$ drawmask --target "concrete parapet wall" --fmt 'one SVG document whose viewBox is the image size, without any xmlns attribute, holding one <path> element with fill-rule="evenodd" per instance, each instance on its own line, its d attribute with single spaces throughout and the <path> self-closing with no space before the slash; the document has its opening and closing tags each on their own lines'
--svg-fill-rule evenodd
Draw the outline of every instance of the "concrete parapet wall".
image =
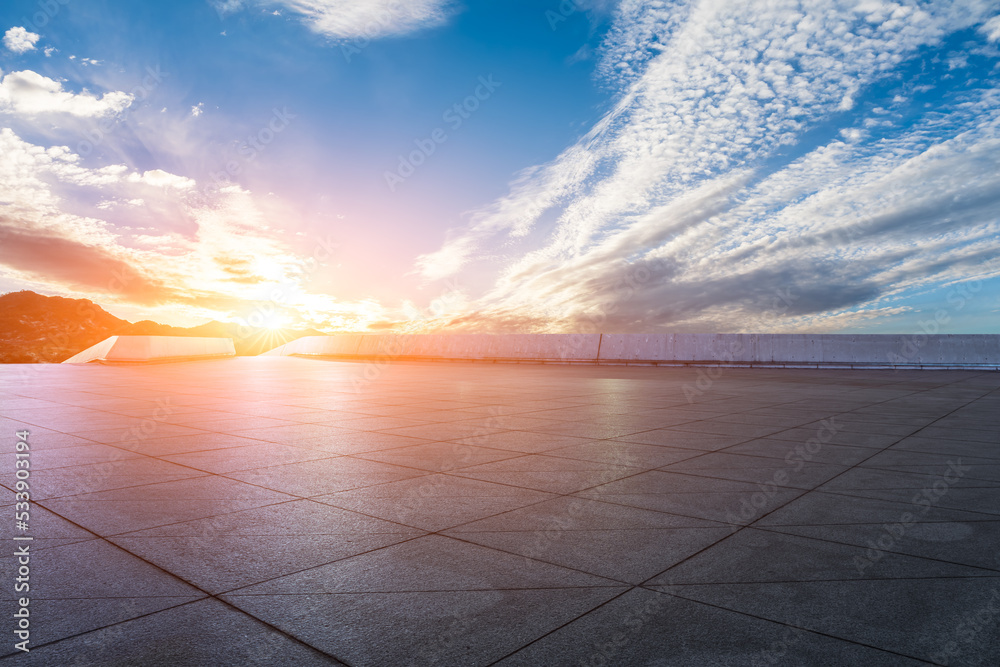
<svg viewBox="0 0 1000 667">
<path fill-rule="evenodd" d="M 979 368 L 1000 369 L 1000 335 L 949 335 L 773 334 L 534 334 L 480 335 L 476 334 L 388 335 L 354 334 L 300 338 L 265 354 L 338 357 L 363 359 L 466 360 L 470 361 L 666 365 L 724 365 L 780 367 L 939 368 Z"/>
<path fill-rule="evenodd" d="M 118 336 L 112 336 L 80 352 L 60 363 L 84 363 L 105 358 L 119 338 Z"/>
<path fill-rule="evenodd" d="M 586 362 L 595 363 L 599 353 L 600 334 L 522 334 L 500 335 L 456 334 L 452 335 L 351 335 L 313 336 L 301 338 L 269 351 L 266 355 L 340 356 L 364 358 L 377 358 L 381 357 L 404 358 L 479 360 L 505 360 Z"/>
<path fill-rule="evenodd" d="M 1000 366 L 1000 335 L 977 335 L 829 334 L 668 334 L 642 335 L 603 335 L 600 362 L 710 362 L 745 365 L 774 365 L 888 367 L 957 367 Z"/>
<path fill-rule="evenodd" d="M 358 354 L 362 335 L 337 335 L 333 336 L 312 336 L 300 338 L 266 352 L 261 356 L 285 356 L 293 354 L 309 354 L 329 356 L 348 355 Z"/>
<path fill-rule="evenodd" d="M 225 357 L 235 356 L 234 344 L 231 338 L 218 338 L 171 336 L 113 336 L 66 360 L 61 363 L 85 363 L 94 361 L 110 363 L 160 362 L 165 361 Z"/>
<path fill-rule="evenodd" d="M 762 365 L 786 365 L 790 364 L 900 367 L 905 366 L 963 366 L 1000 365 L 1000 335 L 981 335 L 811 334 L 697 334 L 603 335 L 600 358 L 601 362 L 711 362 Z"/>
</svg>

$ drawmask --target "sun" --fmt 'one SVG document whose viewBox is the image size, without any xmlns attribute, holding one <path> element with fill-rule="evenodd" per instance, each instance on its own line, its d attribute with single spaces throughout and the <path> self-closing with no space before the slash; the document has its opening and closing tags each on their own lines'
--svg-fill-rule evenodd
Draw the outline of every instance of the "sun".
<svg viewBox="0 0 1000 667">
<path fill-rule="evenodd" d="M 271 331 L 276 331 L 288 328 L 292 325 L 292 319 L 288 313 L 278 309 L 274 309 L 269 312 L 259 312 L 256 317 L 252 317 L 247 321 L 250 325 L 256 328 Z"/>
<path fill-rule="evenodd" d="M 288 328 L 292 321 L 286 316 L 279 314 L 269 318 L 266 318 L 261 327 L 270 331 L 276 331 Z"/>
</svg>

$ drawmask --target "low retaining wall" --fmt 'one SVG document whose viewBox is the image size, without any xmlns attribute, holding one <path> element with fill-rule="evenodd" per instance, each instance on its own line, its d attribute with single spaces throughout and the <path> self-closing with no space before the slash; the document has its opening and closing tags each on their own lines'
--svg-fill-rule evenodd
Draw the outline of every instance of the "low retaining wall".
<svg viewBox="0 0 1000 667">
<path fill-rule="evenodd" d="M 61 363 L 86 363 L 95 361 L 105 363 L 130 363 L 178 361 L 236 356 L 232 338 L 187 337 L 177 336 L 112 336 L 66 360 Z"/>
<path fill-rule="evenodd" d="M 353 359 L 386 359 L 441 361 L 477 361 L 499 363 L 570 363 L 624 365 L 780 367 L 785 368 L 927 368 L 1000 370 L 1000 335 L 938 335 L 768 334 L 640 334 L 384 335 L 352 334 L 301 338 L 264 353 L 275 356 L 308 356 Z"/>
<path fill-rule="evenodd" d="M 263 354 L 285 356 L 292 355 L 367 358 L 385 357 L 419 359 L 477 361 L 507 361 L 581 363 L 595 363 L 599 352 L 600 334 L 524 334 L 498 335 L 459 334 L 451 335 L 357 335 L 312 336 L 297 339 Z"/>
</svg>

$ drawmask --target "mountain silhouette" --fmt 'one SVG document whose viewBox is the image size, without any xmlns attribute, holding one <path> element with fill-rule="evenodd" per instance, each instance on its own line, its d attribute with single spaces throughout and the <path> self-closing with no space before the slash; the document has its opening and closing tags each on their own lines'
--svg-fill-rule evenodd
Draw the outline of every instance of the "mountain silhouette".
<svg viewBox="0 0 1000 667">
<path fill-rule="evenodd" d="M 224 337 L 233 339 L 237 355 L 255 355 L 299 337 L 323 334 L 313 329 L 301 330 L 274 330 L 242 326 L 238 324 L 213 321 L 191 328 L 174 327 L 147 320 L 132 323 L 114 316 L 90 300 L 42 295 L 27 290 L 0 295 L 0 363 L 57 363 L 113 335 L 150 335 Z"/>
</svg>

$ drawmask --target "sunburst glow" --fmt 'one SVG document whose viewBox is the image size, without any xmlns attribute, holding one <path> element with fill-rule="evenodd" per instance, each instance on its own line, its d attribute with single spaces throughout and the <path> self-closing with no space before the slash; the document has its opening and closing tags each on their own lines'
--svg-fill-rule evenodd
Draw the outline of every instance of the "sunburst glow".
<svg viewBox="0 0 1000 667">
<path fill-rule="evenodd" d="M 1000 284 L 1000 87 L 1000 19 L 996 3 L 978 0 L 760 3 L 733 0 L 554 2 L 546 9 L 501 3 L 419 0 L 384 13 L 382 0 L 291 2 L 226 2 L 195 0 L 126 3 L 114 26 L 73 8 L 41 26 L 19 25 L 39 13 L 34 0 L 10 0 L 0 11 L 0 157 L 0 292 L 27 289 L 100 301 L 118 316 L 189 326 L 215 320 L 270 330 L 560 332 L 599 329 L 620 332 L 873 332 L 918 331 L 927 314 L 948 308 L 948 333 L 996 331 L 995 303 Z M 954 308 L 958 288 L 979 295 Z"/>
</svg>

